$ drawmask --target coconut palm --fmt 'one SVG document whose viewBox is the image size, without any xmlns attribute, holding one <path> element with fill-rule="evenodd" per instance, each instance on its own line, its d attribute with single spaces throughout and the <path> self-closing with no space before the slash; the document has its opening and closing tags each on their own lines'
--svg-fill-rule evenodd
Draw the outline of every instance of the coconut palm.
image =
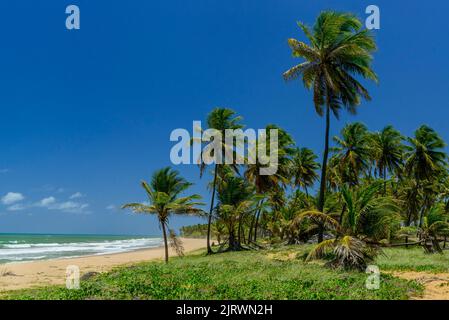
<svg viewBox="0 0 449 320">
<path fill-rule="evenodd" d="M 234 176 L 232 172 L 228 171 L 225 176 L 220 179 L 217 185 L 217 193 L 218 203 L 215 210 L 217 221 L 225 225 L 228 235 L 228 250 L 234 251 L 242 249 L 241 244 L 238 240 L 240 232 L 239 228 L 241 227 L 240 221 L 248 214 L 256 210 L 257 206 L 257 201 L 254 197 L 254 188 L 244 179 L 238 176 Z"/>
<path fill-rule="evenodd" d="M 201 198 L 198 194 L 183 197 L 179 196 L 188 188 L 192 185 L 179 175 L 179 172 L 174 170 L 169 167 L 167 167 L 157 171 L 152 175 L 150 183 L 142 180 L 141 184 L 147 195 L 148 199 L 148 203 L 129 203 L 122 206 L 123 210 L 128 208 L 136 213 L 149 214 L 156 214 L 163 234 L 165 249 L 165 262 L 168 263 L 168 248 L 167 233 L 169 218 L 172 214 L 201 214 L 203 211 L 195 207 L 203 204 L 195 201 Z"/>
<path fill-rule="evenodd" d="M 447 156 L 443 149 L 446 145 L 439 135 L 431 128 L 425 125 L 423 125 L 415 131 L 415 136 L 407 139 L 409 144 L 406 148 L 406 153 L 405 172 L 416 180 L 418 189 L 422 189 L 424 197 L 424 202 L 428 202 L 429 198 L 431 195 L 432 191 L 425 193 L 424 186 L 431 183 L 440 176 L 443 170 L 447 169 Z M 425 208 L 423 207 L 420 214 L 419 224 L 420 228 L 422 225 Z"/>
<path fill-rule="evenodd" d="M 355 122 L 347 125 L 341 130 L 341 137 L 335 136 L 333 139 L 337 146 L 331 149 L 336 153 L 336 155 L 339 160 L 341 176 L 342 176 L 342 182 L 353 186 L 359 184 L 359 176 L 362 171 L 368 168 L 368 163 L 370 154 L 370 150 L 368 140 L 368 131 L 365 125 L 359 122 Z"/>
<path fill-rule="evenodd" d="M 439 237 L 443 236 L 447 237 L 449 234 L 449 224 L 447 221 L 447 217 L 445 213 L 444 207 L 441 203 L 440 205 L 436 205 L 431 208 L 428 214 L 428 216 L 423 218 L 423 224 L 420 229 L 418 233 L 420 239 L 424 248 L 425 252 L 430 253 L 436 253 L 434 252 L 442 253 L 442 249 L 440 245 Z"/>
<path fill-rule="evenodd" d="M 363 270 L 369 261 L 373 260 L 377 251 L 376 247 L 368 244 L 371 243 L 376 243 L 388 237 L 392 227 L 398 224 L 398 208 L 390 198 L 377 196 L 382 186 L 378 183 L 362 187 L 358 190 L 354 190 L 344 187 L 342 192 L 346 207 L 345 215 L 341 224 L 329 214 L 316 211 L 306 211 L 298 215 L 295 219 L 295 224 L 300 225 L 305 222 L 308 223 L 318 224 L 333 235 L 333 238 L 320 242 L 308 255 L 307 260 L 318 258 L 330 258 L 329 264 L 334 267 L 340 267 Z"/>
<path fill-rule="evenodd" d="M 393 128 L 393 126 L 389 125 L 384 128 L 379 132 L 371 133 L 370 141 L 372 144 L 372 155 L 376 168 L 376 173 L 385 180 L 387 179 L 387 172 L 391 173 L 398 173 L 401 168 L 403 159 L 404 147 L 402 143 L 403 138 L 399 131 Z"/>
<path fill-rule="evenodd" d="M 291 136 L 284 130 L 274 125 L 266 125 L 267 141 L 270 141 L 270 130 L 277 130 L 278 142 L 276 151 L 278 160 L 278 167 L 276 173 L 267 175 L 260 171 L 261 169 L 267 166 L 260 162 L 260 158 L 253 155 L 256 161 L 247 165 L 244 175 L 247 180 L 254 185 L 257 195 L 264 195 L 270 191 L 275 192 L 284 187 L 288 184 L 289 169 L 291 165 L 291 156 L 294 152 L 294 142 Z M 258 223 L 263 202 L 261 198 L 258 210 L 257 210 L 251 223 L 248 237 L 248 241 L 257 240 L 257 235 Z M 258 149 L 259 140 L 254 145 L 253 150 L 249 150 L 249 152 L 256 153 Z M 266 145 L 267 150 L 265 154 L 270 154 L 270 146 L 268 142 Z M 252 232 L 254 225 L 254 235 Z"/>
<path fill-rule="evenodd" d="M 221 134 L 221 147 L 223 152 L 222 155 L 223 155 L 232 150 L 232 146 L 226 146 L 224 137 L 226 129 L 239 129 L 243 127 L 241 123 L 242 118 L 236 115 L 236 112 L 227 108 L 215 108 L 208 114 L 207 121 L 208 128 L 218 130 Z M 215 161 L 214 169 L 213 172 L 214 176 L 211 188 L 212 192 L 208 218 L 207 239 L 207 253 L 209 254 L 213 253 L 210 243 L 211 225 L 216 191 L 217 179 L 220 170 L 223 168 L 224 164 L 220 164 Z M 201 178 L 207 165 L 202 161 L 200 161 L 200 176 Z M 230 164 L 236 171 L 238 167 L 234 164 Z"/>
<path fill-rule="evenodd" d="M 361 102 L 361 98 L 368 100 L 371 99 L 367 89 L 354 76 L 358 76 L 377 81 L 377 77 L 371 68 L 372 53 L 376 48 L 376 44 L 369 30 L 362 29 L 363 23 L 353 15 L 348 13 L 339 13 L 331 11 L 325 11 L 319 15 L 312 30 L 301 22 L 299 26 L 309 40 L 309 44 L 293 39 L 288 40 L 294 57 L 303 58 L 305 61 L 293 67 L 284 73 L 284 80 L 294 80 L 301 77 L 304 84 L 307 89 L 313 90 L 313 100 L 316 112 L 321 116 L 325 115 L 326 119 L 325 138 L 318 206 L 319 211 L 323 211 L 326 185 L 326 173 L 329 147 L 330 115 L 331 111 L 338 120 L 342 107 L 355 115 L 358 106 Z"/>
<path fill-rule="evenodd" d="M 308 187 L 312 187 L 318 178 L 317 170 L 319 169 L 320 165 L 316 160 L 317 156 L 313 152 L 311 149 L 305 148 L 297 148 L 292 160 L 292 164 L 291 173 L 293 177 L 293 184 L 299 188 L 303 188 L 308 196 Z"/>
</svg>

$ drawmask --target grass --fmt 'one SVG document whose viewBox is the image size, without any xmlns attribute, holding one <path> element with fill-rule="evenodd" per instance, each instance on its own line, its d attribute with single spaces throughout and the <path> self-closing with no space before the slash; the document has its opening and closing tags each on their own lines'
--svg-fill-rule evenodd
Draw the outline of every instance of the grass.
<svg viewBox="0 0 449 320">
<path fill-rule="evenodd" d="M 404 271 L 423 271 L 436 273 L 439 272 L 449 272 L 449 252 L 445 251 L 441 254 L 426 254 L 420 246 L 407 249 L 403 248 L 389 248 L 384 250 L 384 254 L 378 257 L 376 263 L 381 270 Z"/>
<path fill-rule="evenodd" d="M 81 283 L 81 290 L 69 290 L 57 286 L 9 292 L 4 298 L 13 299 L 231 299 L 355 299 L 407 299 L 411 295 L 421 294 L 422 287 L 416 283 L 396 278 L 386 274 L 381 275 L 380 290 L 369 290 L 364 287 L 368 274 L 327 269 L 320 263 L 305 263 L 301 258 L 311 246 L 292 246 L 267 250 L 227 253 L 206 256 L 201 252 L 181 258 L 172 258 L 168 265 L 158 262 L 139 263 L 131 267 L 119 267 L 108 273 L 98 275 Z"/>
</svg>

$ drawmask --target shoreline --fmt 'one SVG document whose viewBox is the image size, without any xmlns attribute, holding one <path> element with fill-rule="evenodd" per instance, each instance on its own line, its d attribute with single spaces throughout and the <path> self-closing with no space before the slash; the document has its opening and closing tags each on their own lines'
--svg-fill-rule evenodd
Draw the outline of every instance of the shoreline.
<svg viewBox="0 0 449 320">
<path fill-rule="evenodd" d="M 57 258 L 44 260 L 21 262 L 15 262 L 0 264 L 0 292 L 5 291 L 22 289 L 50 285 L 64 285 L 66 281 L 66 269 L 68 265 L 75 265 L 79 267 L 81 276 L 89 272 L 105 272 L 110 270 L 115 267 L 148 261 L 152 261 L 163 260 L 164 256 L 164 245 L 147 249 L 141 248 L 136 250 L 124 252 L 83 256 L 67 258 Z M 206 247 L 205 239 L 181 238 L 186 252 L 194 251 Z M 177 254 L 169 247 L 169 256 L 173 258 Z"/>
</svg>

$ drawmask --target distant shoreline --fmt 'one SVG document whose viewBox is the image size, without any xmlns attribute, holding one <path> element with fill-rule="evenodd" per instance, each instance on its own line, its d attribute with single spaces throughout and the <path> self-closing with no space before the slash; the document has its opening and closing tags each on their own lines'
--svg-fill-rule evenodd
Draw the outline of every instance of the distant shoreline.
<svg viewBox="0 0 449 320">
<path fill-rule="evenodd" d="M 160 246 L 146 249 L 138 249 L 126 252 L 96 255 L 82 256 L 74 258 L 58 258 L 46 260 L 19 262 L 15 262 L 4 264 L 0 264 L 0 291 L 5 291 L 22 289 L 40 286 L 53 285 L 64 285 L 66 281 L 66 268 L 70 265 L 75 265 L 79 267 L 81 276 L 89 272 L 103 272 L 108 271 L 117 266 L 128 265 L 151 260 L 162 260 L 164 255 L 164 247 Z M 181 238 L 186 252 L 198 250 L 207 247 L 204 239 Z M 170 249 L 170 256 L 173 257 L 177 254 Z"/>
</svg>

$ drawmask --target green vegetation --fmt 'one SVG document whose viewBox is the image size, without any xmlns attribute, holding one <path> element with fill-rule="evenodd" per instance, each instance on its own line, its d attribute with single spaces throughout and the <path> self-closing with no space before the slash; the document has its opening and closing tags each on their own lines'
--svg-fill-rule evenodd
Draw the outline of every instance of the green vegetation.
<svg viewBox="0 0 449 320">
<path fill-rule="evenodd" d="M 129 267 L 121 267 L 81 282 L 81 290 L 69 290 L 59 287 L 51 287 L 11 292 L 5 297 L 11 299 L 406 299 L 413 295 L 420 295 L 423 289 L 416 283 L 396 278 L 382 273 L 379 290 L 367 290 L 365 284 L 368 274 L 323 268 L 322 263 L 304 263 L 303 258 L 312 246 L 308 245 L 303 246 L 291 246 L 268 250 L 233 252 L 206 256 L 201 252 L 181 258 L 173 258 L 168 265 L 158 262 L 143 263 Z M 404 252 L 410 252 L 402 248 Z"/>
<path fill-rule="evenodd" d="M 191 186 L 184 178 L 180 177 L 178 172 L 168 167 L 157 171 L 153 175 L 149 184 L 143 180 L 141 184 L 147 195 L 149 204 L 139 203 L 130 203 L 123 206 L 124 209 L 131 208 L 135 213 L 150 214 L 156 214 L 163 233 L 164 244 L 165 248 L 165 262 L 168 262 L 168 239 L 167 235 L 168 221 L 171 214 L 182 214 L 201 213 L 202 211 L 194 206 L 202 205 L 194 200 L 202 198 L 198 195 L 193 195 L 185 197 L 179 197 L 179 195 Z M 173 231 L 170 230 L 170 238 L 174 247 L 181 255 L 183 250 Z"/>
<path fill-rule="evenodd" d="M 284 73 L 284 80 L 301 80 L 307 89 L 313 92 L 313 104 L 318 115 L 325 116 L 324 152 L 321 166 L 316 160 L 316 153 L 305 146 L 298 146 L 288 132 L 273 124 L 263 125 L 267 130 L 277 129 L 279 143 L 276 147 L 278 169 L 275 174 L 265 175 L 261 170 L 270 166 L 253 155 L 269 154 L 273 147 L 253 140 L 255 147 L 240 157 L 257 159 L 256 163 L 217 162 L 216 147 L 204 146 L 201 156 L 210 157 L 214 165 L 208 168 L 204 161 L 199 161 L 200 177 L 209 169 L 212 180 L 209 184 L 211 199 L 206 223 L 180 229 L 184 236 L 203 236 L 207 238 L 207 255 L 200 254 L 174 259 L 170 265 L 153 262 L 118 269 L 83 282 L 81 290 L 68 290 L 55 287 L 11 293 L 10 298 L 29 299 L 375 299 L 406 299 L 412 294 L 420 294 L 422 287 L 383 273 L 379 291 L 364 288 L 367 275 L 363 272 L 369 263 L 378 264 L 382 270 L 414 270 L 447 271 L 448 259 L 444 250 L 449 232 L 449 187 L 448 158 L 444 151 L 445 143 L 436 131 L 425 125 L 419 127 L 412 137 L 405 137 L 390 124 L 375 133 L 361 122 L 347 123 L 336 137 L 331 138 L 330 129 L 331 114 L 338 120 L 343 109 L 354 115 L 362 100 L 372 99 L 360 80 L 379 80 L 371 67 L 376 44 L 372 35 L 353 14 L 326 11 L 320 14 L 312 28 L 299 23 L 307 43 L 294 39 L 288 40 L 293 56 L 304 60 Z M 168 218 L 173 214 L 204 214 L 195 201 L 199 196 L 182 196 L 190 184 L 175 171 L 167 168 L 156 172 L 149 183 L 141 183 L 148 196 L 147 202 L 126 204 L 135 212 L 156 214 L 162 229 L 168 263 L 167 238 Z M 207 116 L 208 129 L 214 129 L 224 135 L 226 130 L 244 128 L 243 118 L 230 108 L 215 108 Z M 226 154 L 238 155 L 238 149 L 223 138 L 217 149 Z M 174 234 L 170 232 L 175 248 L 180 246 Z M 217 240 L 218 246 L 211 246 L 211 237 Z M 313 189 L 319 180 L 319 188 Z"/>
<path fill-rule="evenodd" d="M 277 154 L 278 160 L 277 171 L 273 174 L 264 174 L 261 170 L 271 166 L 253 154 L 270 154 L 270 146 L 257 139 L 253 143 L 253 148 L 239 157 L 257 159 L 255 163 L 247 161 L 243 164 L 235 161 L 240 150 L 224 138 L 217 149 L 228 155 L 232 153 L 234 161 L 220 162 L 214 144 L 203 145 L 202 155 L 215 160 L 211 173 L 214 179 L 210 182 L 211 198 L 206 230 L 202 225 L 183 229 L 184 234 L 206 234 L 208 254 L 260 248 L 260 241 L 272 244 L 301 244 L 313 242 L 318 243 L 307 259 L 327 259 L 329 266 L 363 271 L 369 262 L 375 259 L 380 247 L 419 244 L 428 253 L 443 253 L 449 233 L 449 187 L 448 158 L 444 151 L 445 143 L 436 131 L 425 125 L 420 126 L 411 137 L 406 137 L 389 124 L 379 131 L 371 132 L 365 124 L 358 122 L 346 124 L 337 136 L 330 139 L 330 118 L 332 113 L 337 120 L 343 109 L 354 115 L 362 100 L 370 100 L 370 95 L 359 80 L 379 80 L 371 67 L 376 44 L 372 35 L 353 14 L 325 11 L 320 14 L 311 28 L 300 22 L 299 26 L 307 42 L 291 39 L 287 40 L 294 57 L 304 60 L 284 73 L 284 80 L 301 80 L 307 89 L 313 91 L 313 104 L 318 115 L 326 117 L 325 147 L 321 166 L 316 161 L 317 157 L 313 151 L 304 146 L 297 146 L 292 136 L 275 124 L 264 125 L 269 136 L 272 128 L 278 132 Z M 166 239 L 165 223 L 169 213 L 181 213 L 182 207 L 172 210 L 171 203 L 185 188 L 175 195 L 156 199 L 153 194 L 160 190 L 146 188 L 151 205 L 139 204 L 126 205 L 138 212 L 157 212 Z M 233 110 L 225 108 L 215 108 L 207 116 L 208 129 L 214 129 L 224 136 L 226 129 L 244 129 L 243 118 Z M 194 203 L 186 203 L 185 213 L 203 212 L 193 207 Z M 198 161 L 201 177 L 207 168 L 204 161 Z M 211 245 L 211 236 L 218 240 L 219 247 L 214 251 Z M 321 174 L 318 190 L 312 190 L 319 178 L 319 169 Z M 157 208 L 161 199 L 167 201 Z"/>
<path fill-rule="evenodd" d="M 206 224 L 198 224 L 194 225 L 182 226 L 179 231 L 180 231 L 180 236 L 188 238 L 202 238 L 207 236 L 207 231 L 208 225 Z"/>
<path fill-rule="evenodd" d="M 446 251 L 441 254 L 428 254 L 419 247 L 409 248 L 410 249 L 398 248 L 391 248 L 385 249 L 383 254 L 379 255 L 375 263 L 378 265 L 381 270 L 402 271 L 422 271 L 438 273 L 439 272 L 449 272 L 449 252 Z"/>
</svg>

